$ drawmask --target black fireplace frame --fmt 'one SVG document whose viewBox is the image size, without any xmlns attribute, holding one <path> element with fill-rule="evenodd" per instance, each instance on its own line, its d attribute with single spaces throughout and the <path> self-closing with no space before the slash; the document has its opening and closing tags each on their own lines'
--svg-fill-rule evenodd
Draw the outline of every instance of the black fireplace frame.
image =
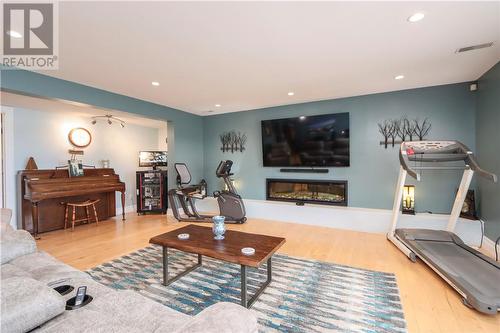
<svg viewBox="0 0 500 333">
<path fill-rule="evenodd" d="M 300 179 L 276 178 L 266 178 L 266 200 L 271 201 L 293 202 L 298 203 L 306 203 L 322 205 L 341 206 L 348 206 L 348 180 L 330 180 L 326 179 L 322 180 Z M 278 181 L 280 182 L 301 183 L 318 183 L 316 184 L 332 183 L 340 185 L 344 185 L 345 193 L 343 202 L 335 202 L 312 200 L 293 199 L 279 198 L 271 198 L 269 191 L 269 183 Z"/>
</svg>

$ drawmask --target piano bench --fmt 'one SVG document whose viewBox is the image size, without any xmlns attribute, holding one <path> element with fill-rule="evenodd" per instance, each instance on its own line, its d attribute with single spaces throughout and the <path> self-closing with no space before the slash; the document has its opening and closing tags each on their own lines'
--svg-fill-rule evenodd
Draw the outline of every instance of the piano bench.
<svg viewBox="0 0 500 333">
<path fill-rule="evenodd" d="M 61 202 L 62 205 L 65 205 L 65 214 L 64 229 L 68 228 L 67 227 L 68 219 L 68 214 L 70 207 L 72 210 L 72 216 L 71 223 L 72 231 L 74 231 L 75 223 L 78 222 L 85 221 L 89 224 L 91 222 L 90 211 L 90 207 L 94 208 L 93 209 L 94 219 L 97 226 L 98 222 L 98 218 L 97 211 L 95 205 L 97 203 L 101 200 L 98 199 L 96 200 L 89 200 L 82 202 L 75 203 L 67 202 Z M 79 207 L 84 207 L 86 214 L 86 218 L 76 219 L 76 209 Z"/>
</svg>

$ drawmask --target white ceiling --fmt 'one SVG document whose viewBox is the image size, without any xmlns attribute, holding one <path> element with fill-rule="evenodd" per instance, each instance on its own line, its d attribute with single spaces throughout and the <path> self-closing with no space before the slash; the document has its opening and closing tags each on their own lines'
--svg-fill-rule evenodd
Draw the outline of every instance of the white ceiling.
<svg viewBox="0 0 500 333">
<path fill-rule="evenodd" d="M 83 117 L 88 117 L 89 126 L 91 123 L 91 117 L 95 116 L 112 115 L 122 120 L 127 124 L 131 124 L 158 129 L 167 127 L 167 122 L 148 118 L 140 117 L 134 114 L 115 110 L 97 108 L 92 106 L 78 103 L 73 103 L 66 101 L 50 99 L 21 95 L 9 92 L 1 91 L 0 96 L 1 105 L 5 106 L 14 107 L 51 112 L 73 112 L 73 114 Z M 107 120 L 102 120 L 100 121 L 104 122 Z"/>
<path fill-rule="evenodd" d="M 197 114 L 230 112 L 280 105 L 474 80 L 500 60 L 500 2 L 221 2 L 60 2 L 60 69 L 45 74 L 154 102 Z M 491 48 L 456 54 L 459 47 L 495 41 Z M 426 13 L 425 19 L 417 23 L 407 23 L 408 16 L 419 11 Z M 405 74 L 405 80 L 393 80 L 397 74 Z M 160 81 L 160 87 L 152 87 L 151 81 Z M 296 92 L 294 96 L 287 96 L 288 91 Z"/>
</svg>

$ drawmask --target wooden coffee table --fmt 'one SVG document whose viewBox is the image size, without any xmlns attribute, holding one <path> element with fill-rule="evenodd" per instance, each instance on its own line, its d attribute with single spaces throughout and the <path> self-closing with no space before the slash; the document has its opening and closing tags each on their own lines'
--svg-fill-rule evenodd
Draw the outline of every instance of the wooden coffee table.
<svg viewBox="0 0 500 333">
<path fill-rule="evenodd" d="M 150 243 L 159 245 L 163 247 L 163 285 L 168 285 L 202 265 L 202 255 L 232 263 L 240 264 L 241 268 L 241 305 L 247 308 L 251 307 L 256 300 L 272 280 L 272 255 L 286 242 L 285 238 L 262 235 L 229 230 L 226 231 L 224 240 L 213 240 L 214 236 L 210 227 L 205 227 L 191 224 L 186 226 L 154 237 L 150 239 Z M 169 279 L 168 266 L 168 248 L 172 248 L 186 252 L 198 255 L 198 262 L 178 275 Z M 248 301 L 247 284 L 247 267 L 258 267 L 262 265 L 267 260 L 267 280 L 252 297 Z M 241 249 L 245 247 L 251 247 L 255 249 L 255 254 L 249 256 L 241 254 Z M 177 236 L 182 233 L 188 233 L 191 237 L 186 240 L 180 240 Z"/>
</svg>

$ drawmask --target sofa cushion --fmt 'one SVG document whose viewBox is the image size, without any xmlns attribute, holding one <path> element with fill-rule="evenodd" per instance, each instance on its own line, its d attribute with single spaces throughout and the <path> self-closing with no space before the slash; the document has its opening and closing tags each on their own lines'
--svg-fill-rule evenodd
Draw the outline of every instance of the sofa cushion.
<svg viewBox="0 0 500 333">
<path fill-rule="evenodd" d="M 90 278 L 87 274 L 61 262 L 50 255 L 42 251 L 38 251 L 16 258 L 9 263 L 17 267 L 30 273 L 34 279 L 38 280 L 47 284 L 51 282 L 66 278 Z"/>
<path fill-rule="evenodd" d="M 6 263 L 14 259 L 25 255 L 30 254 L 36 251 L 36 243 L 33 237 L 27 231 L 23 230 L 12 230 L 2 233 L 0 240 L 0 250 L 1 264 Z"/>
<path fill-rule="evenodd" d="M 11 227 L 10 222 L 12 214 L 12 210 L 4 208 L 0 208 L 0 235 L 1 235 L 6 232 L 12 231 L 15 230 Z"/>
<path fill-rule="evenodd" d="M 146 331 L 139 327 L 119 322 L 113 318 L 115 313 L 114 311 L 106 311 L 93 309 L 89 309 L 90 304 L 82 308 L 75 310 L 67 311 L 62 315 L 48 322 L 35 330 L 31 333 L 56 333 L 67 332 L 90 333 L 144 333 Z"/>
<path fill-rule="evenodd" d="M 33 279 L 24 277 L 13 277 L 2 280 L 0 288 L 1 292 L 1 332 L 27 332 L 37 327 L 65 311 L 65 301 L 57 292 L 43 284 Z"/>
<path fill-rule="evenodd" d="M 133 291 L 127 290 L 125 291 L 118 291 L 109 297 L 99 299 L 101 305 L 107 307 L 114 306 L 117 311 L 117 317 L 120 322 L 129 322 L 148 331 L 154 332 L 160 326 L 165 327 L 167 332 L 171 332 L 180 327 L 191 318 L 191 317 L 168 307 L 157 302 L 151 300 Z"/>
<path fill-rule="evenodd" d="M 191 317 L 171 309 L 156 302 L 150 300 L 132 291 L 113 291 L 105 295 L 101 295 L 85 306 L 79 309 L 69 311 L 40 327 L 36 332 L 62 332 L 73 331 L 75 327 L 79 327 L 77 332 L 124 332 L 128 333 L 137 332 L 174 332 L 185 324 Z M 89 295 L 94 296 L 89 291 Z M 158 330 L 161 326 L 162 330 Z"/>
<path fill-rule="evenodd" d="M 176 331 L 176 333 L 221 333 L 244 332 L 258 333 L 257 319 L 249 310 L 237 304 L 225 302 L 219 302 L 205 309 L 188 321 L 183 327 Z M 162 329 L 158 331 L 165 332 L 167 331 Z"/>
<path fill-rule="evenodd" d="M 2 280 L 13 277 L 24 277 L 33 278 L 33 276 L 27 271 L 9 263 L 1 265 L 0 274 L 1 272 L 1 280 Z"/>
</svg>

